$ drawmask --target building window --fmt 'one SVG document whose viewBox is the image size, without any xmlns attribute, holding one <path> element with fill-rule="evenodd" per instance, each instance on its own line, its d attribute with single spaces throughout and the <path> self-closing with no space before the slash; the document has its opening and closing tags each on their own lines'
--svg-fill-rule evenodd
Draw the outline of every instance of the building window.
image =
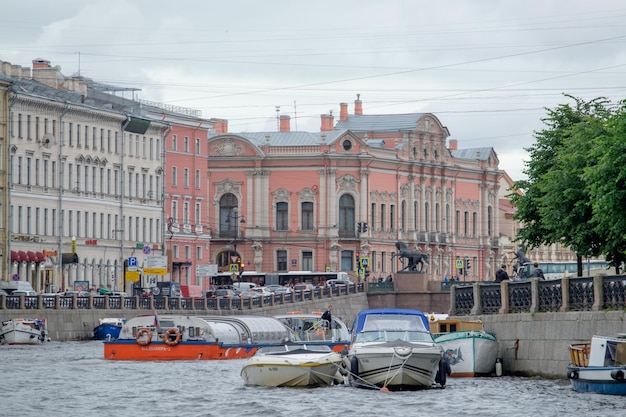
<svg viewBox="0 0 626 417">
<path fill-rule="evenodd" d="M 380 207 L 380 229 L 381 231 L 385 231 L 386 229 L 385 221 L 386 211 L 386 206 L 385 204 L 381 204 Z"/>
<path fill-rule="evenodd" d="M 195 170 L 195 187 L 196 189 L 200 189 L 201 187 L 200 170 Z"/>
<path fill-rule="evenodd" d="M 177 186 L 177 169 L 176 167 L 172 167 L 172 186 Z"/>
<path fill-rule="evenodd" d="M 341 250 L 341 264 L 340 269 L 343 271 L 353 271 L 355 268 L 355 255 L 354 251 L 345 250 Z"/>
<path fill-rule="evenodd" d="M 288 203 L 284 202 L 280 202 L 276 204 L 276 230 L 285 231 L 289 230 L 288 213 Z"/>
<path fill-rule="evenodd" d="M 477 214 L 478 213 L 474 212 L 472 214 L 472 235 L 473 237 L 477 237 L 478 233 L 477 232 L 478 221 L 477 218 Z"/>
<path fill-rule="evenodd" d="M 395 231 L 396 229 L 396 206 L 393 204 L 391 204 L 390 207 L 390 229 L 391 231 Z"/>
<path fill-rule="evenodd" d="M 227 237 L 234 238 L 238 235 L 240 223 L 243 218 L 237 214 L 238 201 L 235 195 L 231 193 L 226 193 L 220 198 L 219 209 L 219 223 L 220 237 Z"/>
<path fill-rule="evenodd" d="M 188 153 L 189 151 L 189 137 L 185 136 L 184 139 L 184 152 Z"/>
<path fill-rule="evenodd" d="M 339 200 L 339 231 L 340 237 L 355 237 L 355 205 L 354 198 L 349 194 L 343 194 Z"/>
<path fill-rule="evenodd" d="M 184 187 L 187 188 L 189 187 L 189 170 L 190 169 L 186 168 L 184 170 Z"/>
<path fill-rule="evenodd" d="M 469 235 L 469 214 L 466 210 L 464 213 L 463 226 L 463 232 L 466 237 Z"/>
<path fill-rule="evenodd" d="M 302 230 L 314 230 L 314 217 L 313 202 L 301 202 L 301 211 L 302 221 L 301 226 Z"/>
<path fill-rule="evenodd" d="M 302 254 L 302 264 L 301 269 L 305 271 L 313 271 L 313 253 L 310 251 L 303 251 Z"/>
<path fill-rule="evenodd" d="M 173 151 L 177 151 L 177 135 L 172 135 L 172 149 Z"/>
<path fill-rule="evenodd" d="M 287 251 L 285 250 L 279 250 L 276 252 L 277 256 L 277 271 L 282 272 L 287 271 L 288 269 L 287 264 L 288 266 L 287 259 Z"/>
<path fill-rule="evenodd" d="M 370 214 L 370 224 L 372 228 L 375 228 L 376 226 L 376 218 L 377 220 L 376 213 L 376 203 L 371 203 Z"/>
<path fill-rule="evenodd" d="M 196 154 L 200 154 L 201 152 L 200 143 L 201 145 L 200 138 L 196 138 L 195 141 L 195 152 Z"/>
<path fill-rule="evenodd" d="M 425 231 L 428 232 L 430 231 L 430 206 L 428 202 L 425 202 L 424 207 L 424 217 Z"/>
</svg>

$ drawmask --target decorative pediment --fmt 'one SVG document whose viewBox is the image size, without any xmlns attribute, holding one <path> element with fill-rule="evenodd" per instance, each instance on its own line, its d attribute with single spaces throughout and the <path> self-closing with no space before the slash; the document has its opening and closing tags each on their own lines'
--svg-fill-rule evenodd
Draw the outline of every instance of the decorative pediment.
<svg viewBox="0 0 626 417">
<path fill-rule="evenodd" d="M 337 184 L 339 189 L 342 190 L 357 190 L 357 185 L 358 185 L 360 181 L 356 178 L 350 174 L 346 174 L 337 179 Z"/>
<path fill-rule="evenodd" d="M 232 138 L 226 138 L 220 142 L 214 144 L 211 148 L 211 154 L 217 156 L 239 156 L 244 154 L 244 148 L 239 144 Z"/>
</svg>

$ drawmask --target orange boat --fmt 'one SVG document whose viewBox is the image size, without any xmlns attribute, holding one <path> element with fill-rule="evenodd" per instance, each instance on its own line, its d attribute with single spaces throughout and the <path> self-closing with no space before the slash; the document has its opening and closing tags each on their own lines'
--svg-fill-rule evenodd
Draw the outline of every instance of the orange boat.
<svg viewBox="0 0 626 417">
<path fill-rule="evenodd" d="M 169 315 L 141 315 L 127 321 L 121 331 L 118 340 L 104 341 L 104 359 L 116 360 L 216 360 L 249 358 L 261 347 L 282 344 L 290 340 L 290 331 L 278 320 L 270 317 L 252 316 L 218 316 L 204 317 Z"/>
</svg>

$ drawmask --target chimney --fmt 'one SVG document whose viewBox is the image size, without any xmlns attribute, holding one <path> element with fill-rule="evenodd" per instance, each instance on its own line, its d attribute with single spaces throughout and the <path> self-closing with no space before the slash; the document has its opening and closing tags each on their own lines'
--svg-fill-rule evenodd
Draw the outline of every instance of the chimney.
<svg viewBox="0 0 626 417">
<path fill-rule="evenodd" d="M 228 120 L 222 119 L 217 119 L 214 124 L 213 127 L 216 133 L 219 134 L 223 134 L 228 133 Z"/>
<path fill-rule="evenodd" d="M 348 104 L 346 103 L 340 103 L 340 121 L 342 122 L 347 120 L 348 116 Z"/>
<path fill-rule="evenodd" d="M 33 80 L 41 83 L 53 88 L 60 89 L 64 89 L 65 78 L 61 72 L 60 66 L 51 67 L 49 61 L 39 58 L 37 58 L 32 61 L 33 67 L 32 76 Z"/>
<path fill-rule="evenodd" d="M 322 114 L 321 117 L 321 126 L 320 131 L 324 132 L 327 131 L 333 131 L 334 129 L 334 118 L 332 114 L 333 113 L 329 114 Z"/>
<path fill-rule="evenodd" d="M 290 132 L 290 116 L 288 115 L 280 115 L 280 132 Z"/>
<path fill-rule="evenodd" d="M 362 103 L 360 99 L 360 94 L 357 94 L 357 98 L 354 103 L 355 106 L 354 111 L 354 115 L 362 115 L 363 113 L 362 107 Z"/>
<path fill-rule="evenodd" d="M 449 142 L 449 149 L 452 150 L 458 150 L 458 141 L 454 139 L 450 139 Z"/>
</svg>

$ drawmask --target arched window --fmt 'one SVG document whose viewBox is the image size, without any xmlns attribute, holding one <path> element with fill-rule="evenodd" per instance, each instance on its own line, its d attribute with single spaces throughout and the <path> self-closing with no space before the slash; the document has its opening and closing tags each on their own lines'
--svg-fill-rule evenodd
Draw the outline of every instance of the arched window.
<svg viewBox="0 0 626 417">
<path fill-rule="evenodd" d="M 339 204 L 339 233 L 340 237 L 355 237 L 355 205 L 354 198 L 349 194 L 345 194 L 340 197 Z"/>
<path fill-rule="evenodd" d="M 220 237 L 228 237 L 235 238 L 239 225 L 238 223 L 239 219 L 234 217 L 239 215 L 237 213 L 238 202 L 236 196 L 231 193 L 226 193 L 220 198 L 219 207 L 219 223 Z"/>
</svg>

